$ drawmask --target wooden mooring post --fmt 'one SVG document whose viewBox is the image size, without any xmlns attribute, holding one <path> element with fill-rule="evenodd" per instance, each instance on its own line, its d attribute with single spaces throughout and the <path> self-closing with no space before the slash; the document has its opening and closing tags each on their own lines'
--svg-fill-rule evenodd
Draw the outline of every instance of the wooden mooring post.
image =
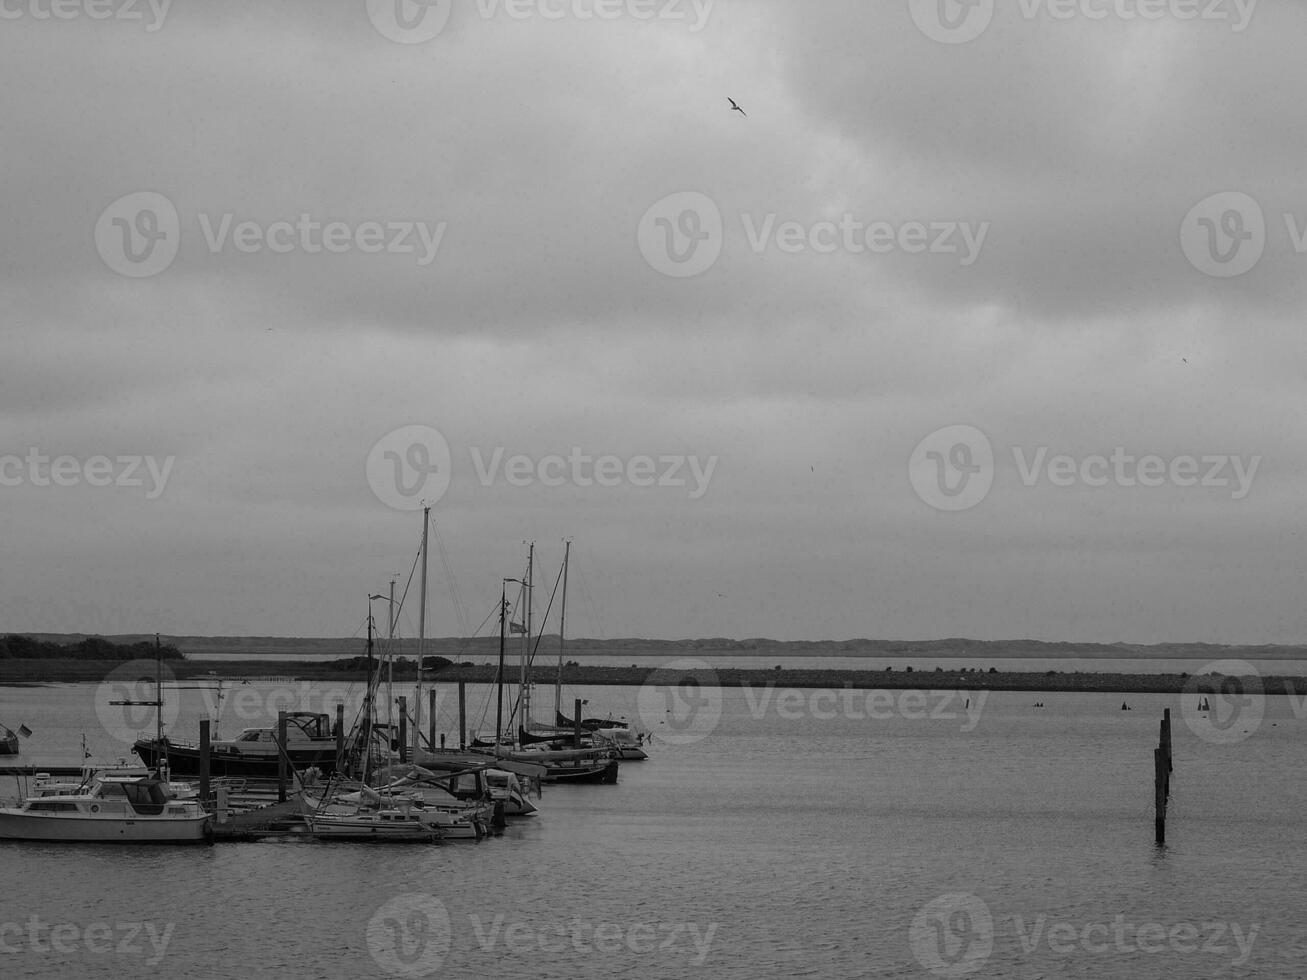
<svg viewBox="0 0 1307 980">
<path fill-rule="evenodd" d="M 209 806 L 211 765 L 210 755 L 211 749 L 211 734 L 210 727 L 211 723 L 209 719 L 202 719 L 200 723 L 199 746 L 199 793 L 201 804 L 205 806 Z"/>
<path fill-rule="evenodd" d="M 436 745 L 436 721 L 437 693 L 434 682 L 429 692 L 429 707 L 428 718 L 429 724 L 427 741 L 429 750 L 434 752 Z"/>
<path fill-rule="evenodd" d="M 461 680 L 458 683 L 459 720 L 459 747 L 460 751 L 466 749 L 466 714 L 465 681 Z"/>
<path fill-rule="evenodd" d="M 336 752 L 335 771 L 343 772 L 345 761 L 345 746 L 344 709 L 343 702 L 336 705 L 336 719 L 335 723 L 336 741 Z"/>
<path fill-rule="evenodd" d="M 287 753 L 288 738 L 287 727 L 288 723 L 287 714 L 284 710 L 278 712 L 278 801 L 284 803 L 287 799 L 287 786 L 289 779 L 288 765 L 289 761 Z"/>
<path fill-rule="evenodd" d="M 573 741 L 573 748 L 580 748 L 582 723 L 581 722 L 582 700 L 578 698 L 574 700 L 574 718 Z"/>
<path fill-rule="evenodd" d="M 399 713 L 399 730 L 398 734 L 399 746 L 399 754 L 401 765 L 408 762 L 407 753 L 408 749 L 407 742 L 408 720 L 406 696 L 399 696 L 398 701 Z"/>
<path fill-rule="evenodd" d="M 1173 769 L 1170 718 L 1170 708 L 1164 710 L 1164 716 L 1160 723 L 1159 745 L 1154 751 L 1155 801 L 1155 843 L 1159 846 L 1165 846 L 1165 828 L 1167 807 L 1169 800 L 1170 775 Z"/>
</svg>

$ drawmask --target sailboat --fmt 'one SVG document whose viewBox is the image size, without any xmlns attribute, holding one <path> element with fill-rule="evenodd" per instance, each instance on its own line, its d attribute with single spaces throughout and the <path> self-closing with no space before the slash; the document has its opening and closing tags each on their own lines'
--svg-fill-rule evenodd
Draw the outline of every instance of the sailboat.
<svg viewBox="0 0 1307 980">
<path fill-rule="evenodd" d="M 340 772 L 333 773 L 320 797 L 313 801 L 306 797 L 312 808 L 305 818 L 309 833 L 318 840 L 359 841 L 415 841 L 436 842 L 442 838 L 439 815 L 433 810 L 428 812 L 414 797 L 395 798 L 392 794 L 379 793 L 368 786 L 368 776 L 373 752 L 374 704 L 379 675 L 373 668 L 373 620 L 369 601 L 367 624 L 367 686 L 359 741 L 361 776 L 361 783 L 357 791 L 340 793 Z"/>
<path fill-rule="evenodd" d="M 504 801 L 496 796 L 487 775 L 492 763 L 475 761 L 469 764 L 454 757 L 426 756 L 423 766 L 415 764 L 392 766 L 386 774 L 389 780 L 384 786 L 383 792 L 406 794 L 420 801 L 425 808 L 442 815 L 441 828 L 446 839 L 477 838 L 489 833 L 494 824 L 496 804 Z M 519 812 L 534 812 L 535 808 L 526 801 L 528 809 Z M 509 813 L 506 804 L 503 813 Z"/>
<path fill-rule="evenodd" d="M 568 741 L 574 747 L 600 748 L 610 750 L 622 761 L 639 761 L 649 758 L 642 747 L 643 738 L 632 731 L 626 723 L 589 719 L 580 722 L 580 734 L 576 722 L 567 718 L 561 711 L 561 691 L 564 662 L 567 584 L 570 559 L 570 540 L 565 545 L 565 555 L 561 573 L 562 591 L 560 613 L 558 662 L 555 678 L 555 692 L 554 707 L 555 727 L 551 733 L 531 734 L 523 727 L 518 735 L 522 744 L 544 744 L 556 749 L 563 749 Z"/>
<path fill-rule="evenodd" d="M 531 649 L 532 578 L 534 567 L 534 543 L 529 550 L 526 578 L 519 583 L 522 587 L 524 608 L 523 627 L 523 648 L 521 656 L 519 697 L 513 713 L 519 717 L 517 749 L 507 748 L 513 741 L 504 738 L 502 718 L 503 653 L 507 615 L 507 597 L 501 594 L 500 619 L 500 635 L 499 706 L 495 741 L 486 747 L 492 746 L 497 757 L 542 765 L 546 771 L 542 781 L 551 783 L 576 782 L 616 784 L 618 776 L 618 760 L 614 752 L 602 747 L 545 748 L 541 743 L 555 741 L 563 736 L 556 734 L 546 736 L 534 735 L 529 731 L 531 683 L 530 679 Z M 556 712 L 562 689 L 556 684 Z M 565 562 L 562 572 L 565 604 Z M 562 651 L 560 638 L 560 664 Z"/>
</svg>

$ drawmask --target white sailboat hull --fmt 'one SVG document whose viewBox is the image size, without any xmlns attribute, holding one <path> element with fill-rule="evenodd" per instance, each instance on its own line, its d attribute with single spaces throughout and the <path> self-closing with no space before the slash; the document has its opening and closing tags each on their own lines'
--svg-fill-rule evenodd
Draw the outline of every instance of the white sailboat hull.
<svg viewBox="0 0 1307 980">
<path fill-rule="evenodd" d="M 327 817 L 306 817 L 310 832 L 319 839 L 332 840 L 400 840 L 434 842 L 440 840 L 442 835 L 436 827 L 429 825 L 419 825 L 400 823 L 389 825 L 379 822 L 362 822 L 350 817 Z"/>
</svg>

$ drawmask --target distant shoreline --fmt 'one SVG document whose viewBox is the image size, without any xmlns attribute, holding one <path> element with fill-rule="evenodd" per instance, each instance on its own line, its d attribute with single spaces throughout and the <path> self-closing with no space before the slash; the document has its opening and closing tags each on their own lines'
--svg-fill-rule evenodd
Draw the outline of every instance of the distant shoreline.
<svg viewBox="0 0 1307 980">
<path fill-rule="evenodd" d="M 955 637 L 926 640 L 886 640 L 859 638 L 845 640 L 785 641 L 762 638 L 736 639 L 720 637 L 669 640 L 632 638 L 567 638 L 564 655 L 625 658 L 637 656 L 708 657 L 754 656 L 772 658 L 843 657 L 881 659 L 975 659 L 980 661 L 1006 659 L 1201 660 L 1307 660 L 1307 645 L 1242 645 L 1193 642 L 1171 642 L 1154 644 L 1073 642 L 1020 639 L 993 641 Z M 187 657 L 259 656 L 280 659 L 311 657 L 346 658 L 364 653 L 364 637 L 193 636 L 161 634 L 162 642 L 173 645 Z M 424 641 L 424 654 L 460 661 L 498 654 L 498 633 L 474 638 L 430 637 Z M 97 635 L 78 633 L 21 633 L 29 638 L 70 645 Z M 154 634 L 119 634 L 97 637 L 119 644 L 154 642 Z M 556 633 L 537 638 L 539 654 L 556 657 L 559 643 Z M 396 655 L 415 656 L 419 641 L 410 637 L 393 641 Z M 511 639 L 509 650 L 514 659 L 521 648 L 518 636 Z"/>
<path fill-rule="evenodd" d="M 1216 694 L 1223 679 L 1219 675 L 1141 674 L 1044 670 L 1039 672 L 899 669 L 759 669 L 723 668 L 683 672 L 648 666 L 626 667 L 584 665 L 563 667 L 562 682 L 570 686 L 639 686 L 650 683 L 673 686 L 690 677 L 703 686 L 826 689 L 966 690 L 1142 694 L 1147 693 L 1179 694 L 1187 689 Z M 334 669 L 329 662 L 278 661 L 175 661 L 165 661 L 165 684 L 174 680 L 211 680 L 270 679 L 284 682 L 323 681 L 362 682 L 363 671 Z M 0 686 L 32 686 L 41 684 L 138 680 L 123 676 L 120 662 L 64 660 L 0 660 Z M 438 686 L 460 682 L 489 685 L 495 681 L 495 666 L 480 664 L 467 666 L 452 665 L 427 675 L 424 682 Z M 1307 677 L 1264 676 L 1258 679 L 1262 693 L 1307 695 Z M 544 687 L 555 683 L 556 665 L 534 668 L 533 682 Z M 137 661 L 133 674 L 148 680 L 153 678 L 152 665 Z M 414 672 L 396 670 L 394 678 L 411 684 Z M 507 672 L 506 683 L 516 679 L 516 667 Z"/>
</svg>

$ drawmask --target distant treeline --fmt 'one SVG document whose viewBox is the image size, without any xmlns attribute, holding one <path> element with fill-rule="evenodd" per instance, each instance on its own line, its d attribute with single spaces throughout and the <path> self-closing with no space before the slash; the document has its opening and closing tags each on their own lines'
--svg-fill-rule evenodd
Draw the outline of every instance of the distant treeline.
<svg viewBox="0 0 1307 980">
<path fill-rule="evenodd" d="M 116 643 L 97 637 L 89 637 L 72 644 L 63 644 L 35 639 L 27 636 L 11 634 L 0 638 L 0 659 L 38 659 L 124 661 L 154 659 L 161 654 L 163 659 L 174 660 L 184 659 L 183 655 L 174 645 L 164 644 L 157 649 L 154 643 L 145 641 L 126 644 Z"/>
<path fill-rule="evenodd" d="M 368 659 L 365 655 L 331 661 L 324 666 L 331 670 L 349 672 L 367 671 Z M 423 669 L 428 672 L 440 670 L 453 666 L 454 662 L 442 656 L 428 656 L 423 658 Z M 406 674 L 415 672 L 417 660 L 401 657 L 394 659 L 392 665 L 394 674 Z M 374 667 L 381 662 L 378 658 L 374 658 Z"/>
</svg>

